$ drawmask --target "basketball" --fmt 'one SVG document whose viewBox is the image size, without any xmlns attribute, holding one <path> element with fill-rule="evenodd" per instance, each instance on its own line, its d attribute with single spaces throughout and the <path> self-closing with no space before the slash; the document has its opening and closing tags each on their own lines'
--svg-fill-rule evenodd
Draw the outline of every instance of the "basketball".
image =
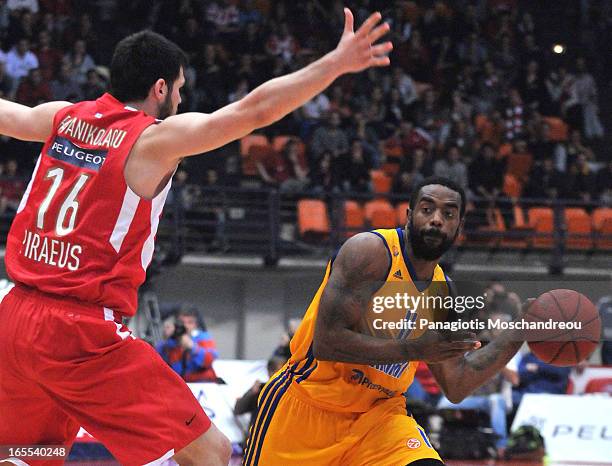
<svg viewBox="0 0 612 466">
<path fill-rule="evenodd" d="M 556 323 L 575 323 L 575 328 L 564 329 L 556 328 L 536 331 L 529 340 L 528 344 L 532 352 L 543 362 L 557 366 L 573 366 L 589 357 L 598 345 L 601 329 L 601 323 L 598 312 L 595 306 L 586 296 L 573 290 L 565 289 L 556 289 L 544 293 L 535 300 L 526 312 L 526 320 L 530 322 L 546 321 L 550 320 Z"/>
</svg>

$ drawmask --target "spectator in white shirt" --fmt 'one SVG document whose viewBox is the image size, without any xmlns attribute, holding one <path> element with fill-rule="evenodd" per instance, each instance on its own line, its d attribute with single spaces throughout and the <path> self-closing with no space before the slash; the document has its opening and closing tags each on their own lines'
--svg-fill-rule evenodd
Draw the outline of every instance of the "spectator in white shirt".
<svg viewBox="0 0 612 466">
<path fill-rule="evenodd" d="M 19 84 L 20 78 L 28 76 L 30 70 L 38 67 L 39 65 L 37 57 L 30 49 L 30 45 L 28 39 L 22 38 L 8 53 L 6 57 L 6 72 L 13 80 L 13 85 L 15 89 Z"/>
</svg>

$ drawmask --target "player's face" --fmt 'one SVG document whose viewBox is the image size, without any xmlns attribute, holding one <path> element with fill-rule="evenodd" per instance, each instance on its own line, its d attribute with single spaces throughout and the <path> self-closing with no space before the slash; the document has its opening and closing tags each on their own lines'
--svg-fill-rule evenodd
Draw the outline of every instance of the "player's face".
<svg viewBox="0 0 612 466">
<path fill-rule="evenodd" d="M 182 68 L 181 66 L 178 78 L 174 81 L 172 87 L 172 91 L 167 94 L 165 100 L 160 106 L 158 112 L 158 119 L 164 119 L 177 113 L 179 104 L 181 103 L 181 96 L 180 91 L 182 87 L 185 83 L 185 79 Z"/>
<path fill-rule="evenodd" d="M 462 222 L 460 218 L 461 197 L 458 193 L 442 185 L 427 185 L 422 188 L 416 205 L 411 208 L 408 224 L 409 238 L 414 256 L 426 260 L 437 260 L 451 247 L 459 232 Z"/>
</svg>

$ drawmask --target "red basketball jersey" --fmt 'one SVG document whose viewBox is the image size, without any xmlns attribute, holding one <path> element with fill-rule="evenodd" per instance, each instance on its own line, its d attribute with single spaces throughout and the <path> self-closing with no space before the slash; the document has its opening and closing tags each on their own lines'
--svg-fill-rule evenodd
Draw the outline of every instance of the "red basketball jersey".
<svg viewBox="0 0 612 466">
<path fill-rule="evenodd" d="M 137 289 L 142 283 L 153 254 L 155 237 L 162 210 L 171 182 L 152 200 L 142 199 L 127 186 L 124 177 L 124 165 L 132 147 L 144 129 L 155 122 L 154 118 L 121 103 L 107 93 L 97 100 L 78 103 L 61 110 L 55 115 L 52 134 L 45 144 L 9 232 L 5 260 L 7 272 L 13 281 L 42 291 L 105 307 L 120 315 L 133 315 L 137 307 Z"/>
</svg>

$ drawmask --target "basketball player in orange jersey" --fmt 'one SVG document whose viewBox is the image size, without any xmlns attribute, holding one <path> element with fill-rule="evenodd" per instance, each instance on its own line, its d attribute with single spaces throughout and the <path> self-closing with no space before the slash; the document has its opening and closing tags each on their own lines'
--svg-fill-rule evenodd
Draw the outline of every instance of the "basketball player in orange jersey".
<svg viewBox="0 0 612 466">
<path fill-rule="evenodd" d="M 352 12 L 345 8 L 345 27 L 337 48 L 301 70 L 265 83 L 240 100 L 211 114 L 191 113 L 177 115 L 183 77 L 184 54 L 176 45 L 157 34 L 147 31 L 128 36 L 117 45 L 111 65 L 111 92 L 92 102 L 52 102 L 32 108 L 0 100 L 0 133 L 14 138 L 45 143 L 11 228 L 6 247 L 5 266 L 15 285 L 0 303 L 0 445 L 71 444 L 81 425 L 103 443 L 123 465 L 155 465 L 173 457 L 180 465 L 228 465 L 230 443 L 210 421 L 186 385 L 144 341 L 136 340 L 122 324 L 122 317 L 135 314 L 138 290 L 152 257 L 159 218 L 177 164 L 184 157 L 209 151 L 275 122 L 321 92 L 340 75 L 389 64 L 390 42 L 376 43 L 390 29 L 376 12 L 354 33 Z M 37 462 L 23 458 L 0 458 L 20 464 Z"/>
<path fill-rule="evenodd" d="M 406 412 L 403 394 L 412 382 L 418 361 L 426 361 L 449 401 L 459 402 L 504 367 L 521 346 L 520 336 L 508 331 L 481 349 L 473 333 L 427 331 L 410 340 L 408 330 L 372 331 L 374 319 L 386 317 L 381 313 L 372 313 L 372 298 L 385 286 L 395 284 L 411 296 L 450 296 L 450 285 L 437 260 L 452 246 L 463 225 L 465 210 L 465 195 L 461 187 L 445 178 L 429 178 L 416 186 L 411 198 L 406 227 L 358 234 L 347 241 L 328 265 L 324 279 L 290 344 L 292 356 L 284 367 L 266 384 L 259 398 L 258 414 L 250 433 L 243 464 L 247 466 L 345 466 L 434 466 L 443 464 L 423 430 Z M 426 309 L 418 308 L 414 317 L 427 313 Z"/>
</svg>

